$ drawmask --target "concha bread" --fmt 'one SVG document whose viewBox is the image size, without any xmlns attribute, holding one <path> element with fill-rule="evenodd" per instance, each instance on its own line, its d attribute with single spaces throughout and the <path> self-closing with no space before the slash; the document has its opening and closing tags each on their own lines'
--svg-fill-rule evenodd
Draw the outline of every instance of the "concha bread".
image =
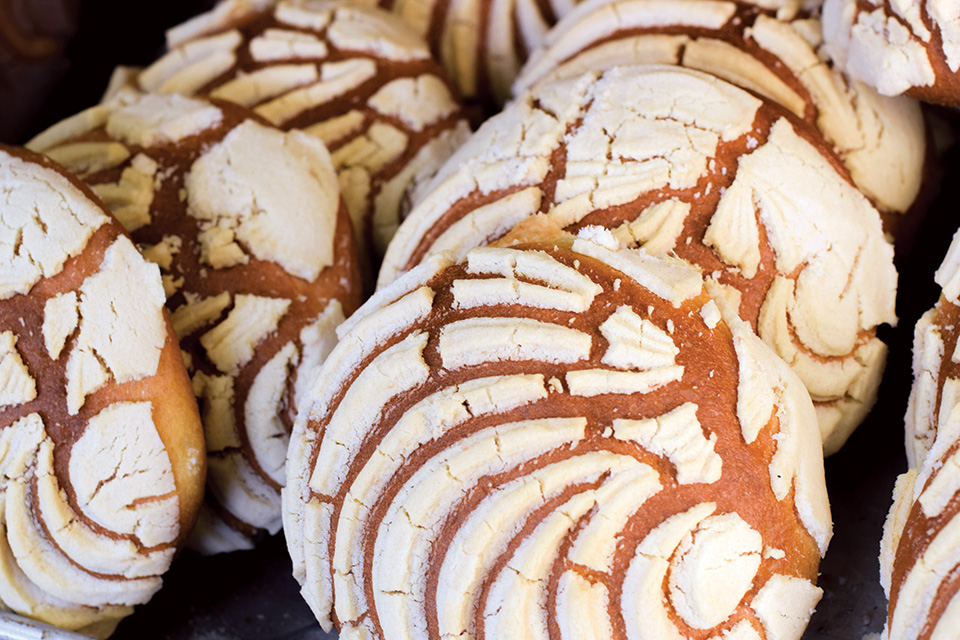
<svg viewBox="0 0 960 640">
<path fill-rule="evenodd" d="M 575 231 L 587 225 L 603 225 L 625 244 L 656 254 L 673 254 L 701 268 L 714 294 L 724 297 L 805 382 L 817 408 L 826 453 L 836 452 L 873 405 L 887 349 L 875 336 L 876 325 L 895 322 L 894 304 L 897 276 L 877 211 L 855 187 L 817 133 L 776 106 L 708 74 L 673 66 L 623 67 L 541 84 L 514 100 L 501 114 L 489 120 L 440 171 L 398 232 L 387 253 L 380 276 L 381 287 L 428 256 L 450 250 L 459 258 L 472 248 L 501 238 L 522 221 Z"/>
<path fill-rule="evenodd" d="M 824 34 L 827 52 L 839 67 L 854 77 L 876 88 L 883 95 L 905 94 L 927 102 L 956 106 L 960 103 L 960 6 L 950 0 L 900 0 L 893 2 L 878 0 L 826 0 L 823 7 Z"/>
<path fill-rule="evenodd" d="M 205 461 L 199 414 L 164 305 L 164 295 L 157 267 L 146 262 L 91 190 L 49 160 L 23 150 L 1 147 L 0 162 L 0 416 L 0 605 L 20 614 L 97 637 L 106 637 L 134 605 L 146 602 L 161 587 L 161 577 L 192 526 L 203 495 Z"/>
<path fill-rule="evenodd" d="M 462 106 L 423 40 L 395 16 L 378 9 L 324 0 L 286 0 L 276 3 L 226 0 L 210 12 L 172 30 L 168 36 L 169 52 L 138 75 L 139 88 L 151 92 L 205 95 L 243 105 L 282 129 L 300 129 L 321 139 L 329 147 L 363 252 L 382 254 L 400 221 L 408 189 L 432 176 L 438 167 L 470 134 Z"/>
<path fill-rule="evenodd" d="M 915 201 L 925 174 L 926 134 L 923 116 L 917 103 L 907 97 L 886 98 L 864 84 L 849 80 L 823 60 L 821 26 L 817 18 L 778 19 L 774 11 L 761 11 L 749 3 L 720 0 L 602 0 L 582 3 L 547 34 L 543 45 L 524 66 L 513 87 L 517 95 L 543 79 L 569 78 L 589 70 L 639 63 L 675 64 L 704 71 L 774 101 L 817 128 L 841 159 L 855 183 L 883 212 L 886 229 L 896 231 L 902 217 Z"/>
<path fill-rule="evenodd" d="M 898 478 L 894 491 L 894 502 L 885 524 L 880 556 L 881 580 L 889 601 L 885 637 L 900 640 L 919 638 L 936 639 L 954 637 L 960 625 L 960 585 L 956 578 L 960 569 L 960 407 L 960 238 L 958 233 L 935 277 L 943 290 L 935 307 L 923 315 L 915 328 L 913 359 L 914 381 L 905 418 L 907 456 L 911 468 Z"/>
<path fill-rule="evenodd" d="M 288 437 L 299 404 L 312 375 L 336 341 L 335 326 L 359 306 L 362 288 L 355 242 L 330 157 L 321 141 L 300 131 L 283 132 L 268 125 L 247 110 L 225 102 L 216 103 L 175 95 L 147 95 L 123 92 L 114 99 L 61 122 L 34 139 L 30 145 L 77 172 L 108 205 L 142 249 L 146 257 L 160 266 L 168 306 L 202 412 L 209 466 L 207 500 L 189 544 L 206 553 L 248 548 L 265 532 L 276 533 L 280 527 L 280 497 Z"/>
<path fill-rule="evenodd" d="M 588 240 L 472 250 L 459 265 L 437 255 L 380 292 L 340 328 L 341 339 L 311 389 L 312 407 L 299 415 L 291 445 L 284 499 L 284 530 L 303 595 L 326 630 L 335 620 L 343 638 L 458 638 L 599 637 L 659 640 L 689 637 L 799 639 L 818 599 L 817 566 L 832 534 L 816 417 L 801 381 L 733 314 L 724 314 L 706 292 L 700 273 L 680 261 L 618 248 L 610 233 L 593 228 Z"/>
</svg>

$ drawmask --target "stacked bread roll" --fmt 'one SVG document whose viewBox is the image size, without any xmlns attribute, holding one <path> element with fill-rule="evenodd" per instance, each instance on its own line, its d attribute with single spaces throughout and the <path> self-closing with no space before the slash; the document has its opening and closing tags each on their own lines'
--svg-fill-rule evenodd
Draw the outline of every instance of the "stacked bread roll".
<svg viewBox="0 0 960 640">
<path fill-rule="evenodd" d="M 297 131 L 283 133 L 238 106 L 169 95 L 126 93 L 64 121 L 35 138 L 29 145 L 72 169 L 102 197 L 149 259 L 161 267 L 167 303 L 202 412 L 209 469 L 206 505 L 190 543 L 205 553 L 252 547 L 259 534 L 280 531 L 280 499 L 288 435 L 306 386 L 335 342 L 334 328 L 359 305 L 361 288 L 356 247 L 329 154 L 319 139 Z"/>
<path fill-rule="evenodd" d="M 95 195 L 74 177 L 35 153 L 0 148 L 0 252 L 0 471 L 0 603 L 9 610 L 99 637 L 107 637 L 120 620 L 160 588 L 162 576 L 193 525 L 202 496 L 205 461 L 199 418 L 174 334 L 163 308 L 164 294 L 157 267 L 145 261 Z"/>
<path fill-rule="evenodd" d="M 950 637 L 960 625 L 960 586 L 956 579 L 960 564 L 960 498 L 960 422 L 957 407 L 960 402 L 960 353 L 957 348 L 960 331 L 960 238 L 957 234 L 936 276 L 936 281 L 943 289 L 935 307 L 923 315 L 915 327 L 913 369 L 914 381 L 906 414 L 906 449 L 910 470 L 898 478 L 893 497 L 894 502 L 885 524 L 880 556 L 881 581 L 889 601 L 885 638 L 905 639 Z"/>
<path fill-rule="evenodd" d="M 925 174 L 926 132 L 919 106 L 913 99 L 883 97 L 870 87 L 847 78 L 823 59 L 820 20 L 805 14 L 788 19 L 747 3 L 721 0 L 674 2 L 667 0 L 586 1 L 548 32 L 544 44 L 523 68 L 513 87 L 517 95 L 544 79 L 567 78 L 586 71 L 636 63 L 671 64 L 702 70 L 771 100 L 812 125 L 832 147 L 856 185 L 880 210 L 886 230 L 893 235 L 904 227 L 914 228 L 916 215 L 906 217 L 918 194 Z"/>
<path fill-rule="evenodd" d="M 654 254 L 672 253 L 699 267 L 716 295 L 724 297 L 805 382 L 817 405 L 825 452 L 836 452 L 873 405 L 887 349 L 874 335 L 877 324 L 894 321 L 896 274 L 877 210 L 851 183 L 848 175 L 814 129 L 773 104 L 714 77 L 678 66 L 617 67 L 538 85 L 490 119 L 439 173 L 390 246 L 381 273 L 381 285 L 429 255 L 448 250 L 461 257 L 470 249 L 504 236 L 516 223 L 574 230 L 593 224 L 609 228 L 620 241 Z M 512 232 L 522 238 L 529 228 Z"/>
<path fill-rule="evenodd" d="M 407 191 L 430 176 L 470 133 L 463 110 L 438 64 L 432 59 L 425 43 L 397 18 L 383 11 L 326 0 L 282 0 L 267 9 L 243 0 L 225 0 L 212 11 L 171 30 L 168 35 L 169 52 L 137 76 L 135 82 L 143 91 L 204 95 L 241 104 L 282 129 L 300 129 L 319 138 L 329 147 L 363 252 L 381 256 L 400 221 Z"/>
<path fill-rule="evenodd" d="M 831 531 L 814 410 L 800 380 L 732 313 L 722 314 L 698 270 L 680 260 L 655 258 L 620 246 L 611 233 L 592 227 L 577 239 L 472 250 L 459 265 L 437 255 L 378 293 L 341 328 L 341 340 L 326 362 L 311 393 L 313 408 L 300 416 L 291 442 L 284 510 L 285 533 L 303 595 L 326 630 L 336 620 L 343 637 L 388 638 L 490 637 L 799 638 L 821 593 L 814 580 Z"/>
<path fill-rule="evenodd" d="M 799 639 L 822 593 L 815 580 L 832 531 L 822 457 L 838 450 L 873 406 L 887 353 L 877 326 L 896 323 L 894 245 L 912 225 L 928 157 L 923 116 L 910 97 L 884 97 L 828 60 L 816 0 L 625 0 L 390 3 L 412 26 L 381 10 L 340 0 L 227 0 L 168 33 L 169 51 L 149 67 L 121 76 L 104 101 L 37 136 L 26 151 L 0 151 L 0 183 L 33 185 L 2 189 L 8 312 L 0 301 L 0 416 L 10 425 L 0 432 L 0 604 L 28 615 L 101 635 L 154 592 L 177 547 L 188 542 L 204 554 L 248 548 L 283 526 L 302 594 L 325 630 L 337 625 L 344 638 L 476 638 L 483 637 Z M 944 407 L 955 394 L 941 344 L 953 329 L 954 267 L 943 267 L 946 301 L 926 321 L 918 362 L 929 369 L 912 401 L 915 470 L 900 482 L 884 545 L 891 605 L 890 638 L 960 616 L 937 580 L 949 563 L 957 434 Z M 455 85 L 469 100 L 490 106 L 515 97 L 471 137 Z M 362 308 L 363 268 L 371 275 L 383 256 L 378 292 Z"/>
<path fill-rule="evenodd" d="M 960 10 L 954 1 L 926 2 L 919 0 L 904 0 L 896 2 L 883 2 L 879 0 L 826 0 L 823 7 L 824 25 L 829 53 L 839 66 L 855 77 L 875 87 L 884 95 L 906 94 L 925 101 L 955 106 L 960 105 Z"/>
</svg>

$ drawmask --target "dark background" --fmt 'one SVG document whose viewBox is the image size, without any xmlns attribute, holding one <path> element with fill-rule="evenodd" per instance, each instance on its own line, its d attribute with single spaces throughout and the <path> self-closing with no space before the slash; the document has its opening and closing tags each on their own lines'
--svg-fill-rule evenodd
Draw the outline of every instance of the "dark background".
<svg viewBox="0 0 960 640">
<path fill-rule="evenodd" d="M 960 221 L 953 203 L 960 202 L 960 151 L 949 148 L 937 162 L 939 176 L 932 176 L 927 187 L 932 204 L 912 247 L 899 246 L 900 283 L 898 301 L 899 326 L 881 331 L 891 350 L 878 405 L 840 453 L 827 460 L 826 470 L 835 524 L 834 540 L 822 565 L 820 584 L 825 592 L 803 640 L 839 639 L 854 640 L 882 628 L 886 605 L 878 578 L 878 546 L 896 475 L 906 470 L 902 421 L 911 382 L 912 329 L 918 317 L 935 303 L 939 291 L 932 278 Z M 0 0 L 0 53 L 0 141 L 19 144 L 58 121 L 98 102 L 115 65 L 146 65 L 163 52 L 164 30 L 213 5 L 212 0 L 174 0 L 138 3 L 103 0 Z M 119 626 L 115 640 L 254 640 L 316 640 L 336 637 L 322 633 L 299 595 L 281 535 L 252 551 L 204 558 L 185 551 L 175 562 L 160 593 Z M 63 49 L 43 58 L 19 59 L 2 35 L 11 25 L 25 32 L 62 41 Z M 939 124 L 937 138 L 945 145 L 960 122 L 956 112 L 941 109 L 927 111 Z"/>
</svg>

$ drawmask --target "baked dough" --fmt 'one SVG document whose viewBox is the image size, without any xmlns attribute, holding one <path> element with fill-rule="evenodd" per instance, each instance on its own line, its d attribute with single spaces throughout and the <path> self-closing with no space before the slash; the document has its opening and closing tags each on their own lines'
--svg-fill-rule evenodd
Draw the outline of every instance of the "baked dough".
<svg viewBox="0 0 960 640">
<path fill-rule="evenodd" d="M 0 149 L 0 434 L 0 605 L 19 614 L 99 637 L 106 637 L 134 605 L 146 602 L 161 587 L 161 578 L 194 522 L 202 498 L 205 461 L 200 420 L 171 325 L 163 309 L 164 295 L 157 267 L 145 261 L 90 190 L 53 163 L 34 153 L 4 147 Z"/>
<path fill-rule="evenodd" d="M 895 2 L 876 0 L 826 0 L 823 7 L 824 32 L 827 52 L 841 69 L 889 96 L 904 94 L 929 102 L 955 106 L 960 105 L 960 5 L 949 0 L 899 0 Z"/>
<path fill-rule="evenodd" d="M 675 64 L 704 71 L 769 99 L 817 128 L 842 161 L 856 185 L 880 208 L 887 231 L 895 232 L 917 196 L 925 176 L 926 136 L 924 120 L 918 104 L 907 97 L 885 98 L 866 85 L 846 78 L 822 59 L 821 24 L 816 18 L 800 17 L 785 21 L 772 12 L 759 12 L 748 4 L 723 0 L 617 0 L 613 2 L 589 2 L 579 5 L 548 34 L 544 43 L 524 67 L 513 86 L 518 95 L 538 81 L 574 76 L 589 70 L 602 70 L 617 65 L 646 63 Z"/>
<path fill-rule="evenodd" d="M 660 640 L 685 637 L 799 639 L 822 590 L 815 586 L 818 562 L 832 534 L 815 413 L 800 380 L 740 320 L 709 297 L 699 272 L 680 261 L 621 249 L 610 233 L 593 227 L 574 241 L 472 250 L 459 265 L 437 255 L 377 294 L 340 329 L 341 338 L 311 390 L 312 407 L 299 415 L 292 439 L 284 498 L 284 529 L 301 592 L 326 630 L 335 619 L 343 638 L 546 638 L 619 638 Z"/>
<path fill-rule="evenodd" d="M 808 387 L 817 407 L 826 454 L 836 452 L 873 405 L 887 349 L 874 335 L 877 324 L 895 322 L 896 273 L 878 213 L 848 178 L 814 131 L 758 97 L 704 73 L 673 66 L 618 67 L 538 85 L 485 124 L 433 179 L 390 246 L 379 278 L 382 286 L 429 255 L 450 250 L 459 258 L 475 246 L 526 235 L 527 229 L 503 237 L 517 224 L 576 230 L 590 224 L 610 228 L 619 240 L 654 254 L 673 254 L 701 267 L 713 292 L 728 299 L 765 342 L 787 361 Z"/>
<path fill-rule="evenodd" d="M 320 140 L 299 131 L 281 132 L 239 106 L 171 95 L 147 95 L 128 92 L 53 126 L 29 143 L 79 174 L 105 201 L 143 250 L 145 256 L 160 267 L 169 310 L 202 411 L 209 467 L 207 501 L 189 545 L 208 553 L 252 547 L 257 537 L 280 529 L 280 491 L 289 432 L 306 384 L 336 341 L 334 327 L 360 304 L 361 286 L 356 248 L 329 154 Z"/>
<path fill-rule="evenodd" d="M 153 92 L 205 95 L 243 105 L 282 129 L 300 129 L 321 139 L 330 150 L 361 246 L 361 255 L 381 256 L 401 219 L 408 190 L 433 175 L 437 168 L 470 134 L 461 104 L 422 40 L 397 18 L 382 10 L 327 0 L 286 0 L 276 3 L 224 0 L 215 9 L 171 30 L 168 35 L 169 52 L 137 76 L 140 89 Z"/>
<path fill-rule="evenodd" d="M 960 569 L 960 411 L 960 282 L 960 235 L 956 235 L 936 276 L 936 281 L 943 290 L 935 307 L 923 315 L 915 327 L 913 357 L 914 380 L 905 418 L 907 455 L 910 469 L 898 478 L 894 491 L 893 504 L 885 524 L 880 556 L 881 581 L 890 603 L 884 637 L 906 640 L 917 638 L 939 639 L 954 636 L 960 625 L 960 586 L 955 577 Z"/>
</svg>

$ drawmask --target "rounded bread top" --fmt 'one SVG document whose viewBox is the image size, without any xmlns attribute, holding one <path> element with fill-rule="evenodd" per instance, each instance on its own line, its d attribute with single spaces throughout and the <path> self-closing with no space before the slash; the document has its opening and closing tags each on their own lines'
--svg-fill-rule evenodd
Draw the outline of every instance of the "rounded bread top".
<svg viewBox="0 0 960 640">
<path fill-rule="evenodd" d="M 916 198 L 924 178 L 926 135 L 924 120 L 917 103 L 905 97 L 891 98 L 878 95 L 874 89 L 846 77 L 823 60 L 820 20 L 802 15 L 789 20 L 778 19 L 772 11 L 760 11 L 751 3 L 722 0 L 617 0 L 613 2 L 590 1 L 581 4 L 550 31 L 540 49 L 533 54 L 513 85 L 517 95 L 543 79 L 569 78 L 589 70 L 600 70 L 618 65 L 647 63 L 675 64 L 707 72 L 775 102 L 816 127 L 840 157 L 856 185 L 884 212 L 905 214 Z M 884 223 L 895 231 L 900 216 L 888 216 Z"/>
<path fill-rule="evenodd" d="M 839 67 L 854 77 L 876 88 L 881 94 L 890 96 L 905 94 L 924 101 L 955 106 L 960 105 L 960 16 L 954 2 L 906 0 L 884 3 L 880 0 L 825 0 L 823 8 L 824 35 L 826 42 L 825 50 Z"/>
<path fill-rule="evenodd" d="M 330 149 L 344 195 L 365 253 L 368 246 L 381 255 L 400 221 L 408 189 L 431 177 L 443 160 L 470 134 L 463 109 L 422 39 L 396 17 L 378 9 L 324 0 L 285 0 L 267 8 L 259 3 L 225 0 L 213 10 L 175 29 L 168 36 L 171 51 L 140 73 L 136 81 L 142 90 L 164 93 L 200 94 L 241 104 L 282 129 L 300 129 L 323 140 Z"/>
<path fill-rule="evenodd" d="M 955 632 L 960 621 L 960 586 L 953 577 L 960 570 L 960 413 L 960 249 L 960 234 L 956 234 L 935 279 L 943 290 L 935 307 L 922 316 L 915 327 L 913 354 L 914 379 L 905 417 L 906 447 L 910 470 L 898 478 L 893 495 L 894 502 L 885 524 L 880 556 L 881 581 L 890 602 L 885 637 L 902 639 L 947 637 Z"/>
<path fill-rule="evenodd" d="M 725 297 L 807 384 L 819 411 L 826 452 L 837 450 L 873 404 L 885 356 L 885 346 L 874 337 L 877 324 L 895 321 L 894 305 L 897 276 L 877 211 L 851 183 L 816 133 L 778 108 L 730 84 L 700 72 L 672 66 L 621 67 L 539 85 L 482 126 L 431 182 L 390 246 L 380 277 L 381 286 L 429 255 L 449 250 L 461 258 L 469 249 L 502 238 L 522 220 L 574 231 L 590 224 L 606 227 L 625 243 L 656 254 L 672 253 L 696 265 L 709 277 L 713 291 Z"/>
<path fill-rule="evenodd" d="M 0 543 L 0 602 L 9 609 L 59 626 L 97 635 L 107 634 L 136 604 L 146 602 L 160 586 L 162 576 L 194 521 L 202 497 L 205 462 L 199 417 L 177 344 L 163 309 L 164 294 L 157 267 L 145 261 L 93 193 L 61 168 L 36 154 L 0 147 L 0 206 L 3 296 L 0 302 L 0 493 L 3 503 Z"/>
<path fill-rule="evenodd" d="M 168 307 L 203 414 L 209 464 L 207 507 L 190 543 L 204 552 L 248 548 L 259 531 L 277 532 L 280 525 L 279 503 L 288 434 L 307 380 L 335 343 L 334 327 L 359 305 L 362 290 L 355 242 L 329 154 L 321 141 L 300 131 L 282 132 L 237 105 L 184 97 L 123 91 L 111 100 L 61 122 L 29 143 L 74 171 L 102 197 L 150 259 L 160 266 Z"/>
<path fill-rule="evenodd" d="M 700 273 L 681 261 L 620 249 L 610 233 L 595 229 L 570 242 L 474 249 L 459 265 L 437 255 L 374 296 L 341 329 L 341 339 L 312 388 L 312 408 L 300 415 L 292 438 L 285 495 L 284 529 L 303 594 L 326 629 L 335 615 L 342 633 L 363 633 L 367 637 L 543 637 L 551 628 L 583 638 L 582 624 L 590 624 L 617 638 L 679 638 L 706 631 L 746 638 L 799 638 L 821 591 L 813 585 L 831 530 L 815 414 L 800 381 L 738 318 L 726 316 L 707 294 Z"/>
</svg>

